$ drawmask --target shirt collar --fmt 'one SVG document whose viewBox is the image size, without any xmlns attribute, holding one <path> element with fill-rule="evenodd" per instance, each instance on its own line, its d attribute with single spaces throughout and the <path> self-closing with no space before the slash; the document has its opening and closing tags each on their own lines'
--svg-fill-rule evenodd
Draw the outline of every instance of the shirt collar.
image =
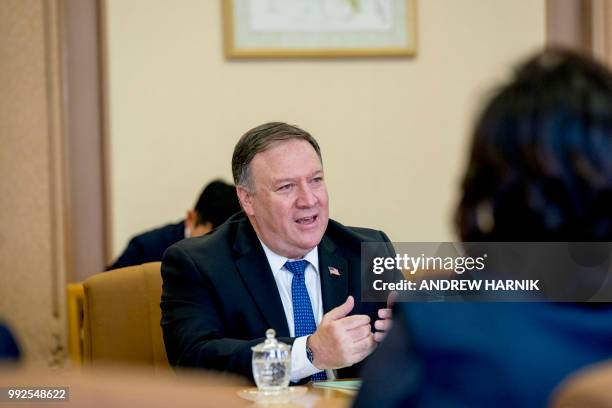
<svg viewBox="0 0 612 408">
<path fill-rule="evenodd" d="M 265 245 L 261 239 L 259 239 L 269 263 L 272 270 L 277 271 L 281 270 L 286 262 L 291 259 L 277 254 L 270 249 Z M 302 258 L 310 263 L 318 275 L 318 245 L 310 251 Z"/>
</svg>

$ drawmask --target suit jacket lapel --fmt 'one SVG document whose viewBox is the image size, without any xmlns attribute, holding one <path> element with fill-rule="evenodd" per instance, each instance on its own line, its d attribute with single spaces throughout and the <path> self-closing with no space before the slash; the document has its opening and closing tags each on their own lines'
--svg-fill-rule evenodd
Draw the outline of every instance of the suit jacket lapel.
<svg viewBox="0 0 612 408">
<path fill-rule="evenodd" d="M 323 305 L 323 309 L 325 313 L 345 302 L 349 292 L 348 283 L 348 277 L 349 273 L 347 260 L 336 253 L 336 245 L 325 235 L 319 245 L 319 270 L 321 285 Z M 334 268 L 339 272 L 339 276 L 330 272 L 330 268 Z"/>
<path fill-rule="evenodd" d="M 275 330 L 278 337 L 286 337 L 290 335 L 281 299 L 273 275 L 266 257 L 256 235 L 246 218 L 238 227 L 234 248 L 237 253 L 236 266 L 255 303 L 269 326 Z"/>
</svg>

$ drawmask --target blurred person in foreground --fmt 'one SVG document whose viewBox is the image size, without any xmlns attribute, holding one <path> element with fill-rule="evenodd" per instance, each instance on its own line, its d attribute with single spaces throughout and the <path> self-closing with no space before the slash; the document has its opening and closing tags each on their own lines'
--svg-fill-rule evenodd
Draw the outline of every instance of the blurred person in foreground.
<svg viewBox="0 0 612 408">
<path fill-rule="evenodd" d="M 0 320 L 0 364 L 11 363 L 17 362 L 19 360 L 21 353 L 16 341 L 8 327 Z"/>
<path fill-rule="evenodd" d="M 240 211 L 240 207 L 234 186 L 219 180 L 215 180 L 208 184 L 201 193 L 194 207 L 187 211 L 186 219 L 174 224 L 169 224 L 140 234 L 132 238 L 124 251 L 107 270 L 142 264 L 148 262 L 157 262 L 162 260 L 162 256 L 166 249 L 175 243 L 186 238 L 191 238 L 203 235 L 222 224 L 230 216 Z"/>
<path fill-rule="evenodd" d="M 173 366 L 202 368 L 237 373 L 252 379 L 251 347 L 263 342 L 266 329 L 273 328 L 281 341 L 292 346 L 290 376 L 292 383 L 356 376 L 358 364 L 372 352 L 390 325 L 390 310 L 383 304 L 361 302 L 361 242 L 378 242 L 387 256 L 395 253 L 383 231 L 345 226 L 329 218 L 328 198 L 320 147 L 311 134 L 297 127 L 281 122 L 270 122 L 247 131 L 236 144 L 232 159 L 232 170 L 238 195 L 244 211 L 233 216 L 219 228 L 204 236 L 175 244 L 165 253 L 162 265 L 163 290 L 161 303 L 164 340 L 169 361 Z"/>
<path fill-rule="evenodd" d="M 545 241 L 612 241 L 612 75 L 607 68 L 585 57 L 564 50 L 551 50 L 540 53 L 519 67 L 510 83 L 500 89 L 485 108 L 476 125 L 461 198 L 456 215 L 456 225 L 462 242 Z M 554 388 L 569 374 L 587 365 L 612 357 L 612 307 L 605 303 L 403 303 L 394 312 L 394 327 L 365 368 L 363 386 L 355 403 L 356 407 L 545 407 Z"/>
</svg>

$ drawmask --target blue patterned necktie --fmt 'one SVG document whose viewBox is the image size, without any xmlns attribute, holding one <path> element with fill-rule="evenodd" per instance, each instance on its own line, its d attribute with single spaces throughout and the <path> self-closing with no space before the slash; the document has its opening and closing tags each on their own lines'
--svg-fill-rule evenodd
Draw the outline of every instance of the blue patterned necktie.
<svg viewBox="0 0 612 408">
<path fill-rule="evenodd" d="M 311 303 L 305 282 L 305 271 L 309 261 L 302 260 L 297 261 L 287 261 L 284 266 L 293 274 L 291 289 L 293 308 L 294 325 L 295 337 L 299 337 L 309 335 L 316 331 L 316 323 L 314 317 Z M 311 376 L 312 381 L 320 381 L 328 379 L 324 370 Z"/>
</svg>

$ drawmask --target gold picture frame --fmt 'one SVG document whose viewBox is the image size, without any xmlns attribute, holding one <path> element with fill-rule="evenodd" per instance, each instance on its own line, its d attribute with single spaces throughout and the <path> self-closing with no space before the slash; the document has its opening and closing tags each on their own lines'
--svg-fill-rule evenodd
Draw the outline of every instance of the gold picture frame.
<svg viewBox="0 0 612 408">
<path fill-rule="evenodd" d="M 226 58 L 312 58 L 361 57 L 411 57 L 417 54 L 417 19 L 416 0 L 223 0 L 224 48 Z"/>
</svg>

